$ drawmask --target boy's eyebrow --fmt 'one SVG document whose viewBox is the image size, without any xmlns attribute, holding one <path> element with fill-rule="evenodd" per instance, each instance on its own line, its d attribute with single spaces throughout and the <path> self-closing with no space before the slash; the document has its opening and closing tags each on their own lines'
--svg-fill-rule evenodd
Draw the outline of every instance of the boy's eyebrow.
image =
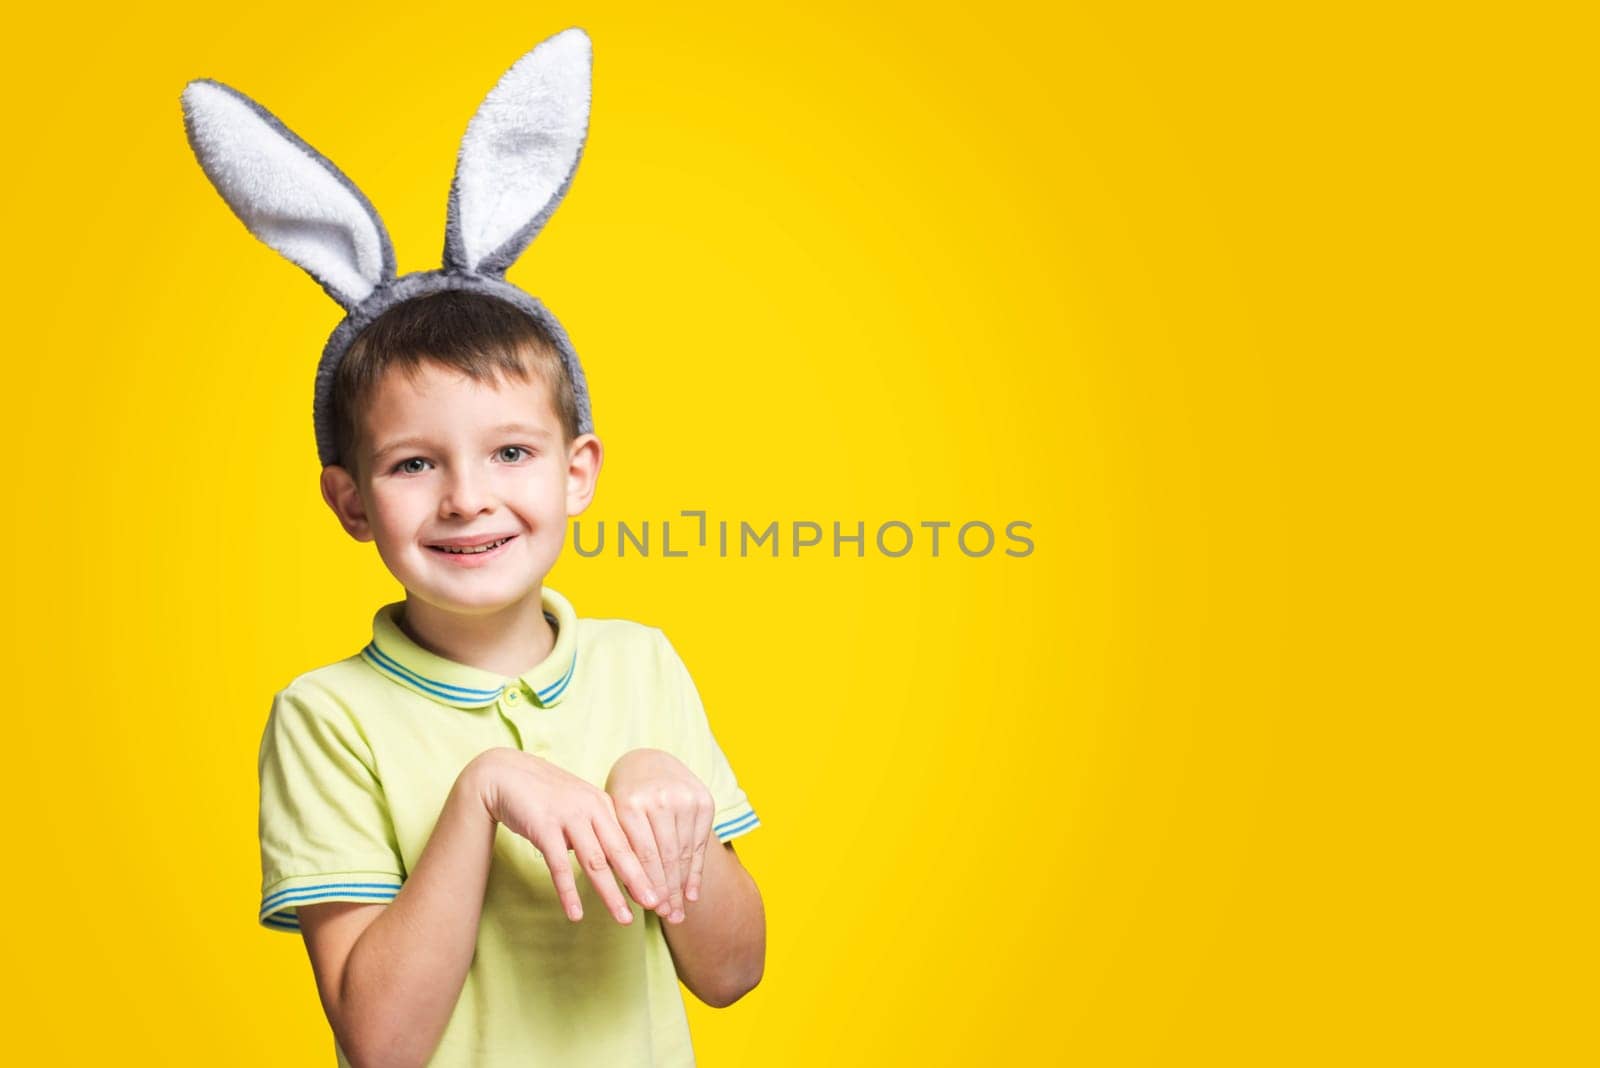
<svg viewBox="0 0 1600 1068">
<path fill-rule="evenodd" d="M 493 434 L 516 433 L 533 439 L 548 440 L 553 436 L 549 430 L 521 423 L 507 423 L 490 429 Z M 375 460 L 395 450 L 408 447 L 428 447 L 432 443 L 423 437 L 413 436 L 392 441 L 377 449 L 372 455 Z"/>
<path fill-rule="evenodd" d="M 521 423 L 509 423 L 493 428 L 494 433 L 516 433 L 535 438 L 548 438 L 552 435 L 549 430 L 543 428 Z"/>
</svg>

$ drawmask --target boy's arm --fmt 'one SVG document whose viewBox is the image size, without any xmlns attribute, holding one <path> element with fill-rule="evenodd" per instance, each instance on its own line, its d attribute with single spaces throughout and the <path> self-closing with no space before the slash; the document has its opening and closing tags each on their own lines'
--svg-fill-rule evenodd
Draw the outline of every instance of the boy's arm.
<svg viewBox="0 0 1600 1068">
<path fill-rule="evenodd" d="M 475 758 L 457 778 L 426 846 L 396 897 L 385 905 L 330 903 L 303 906 L 297 911 L 324 1009 L 345 1057 L 356 1067 L 425 1065 L 435 1050 L 452 1013 L 473 957 L 497 825 L 482 794 L 482 762 Z"/>
<path fill-rule="evenodd" d="M 755 881 L 736 856 L 732 842 L 718 844 L 714 833 L 704 860 L 699 901 L 684 902 L 684 919 L 678 923 L 665 922 L 661 924 L 679 979 L 704 1003 L 719 1008 L 733 1004 L 758 984 L 764 972 L 765 934 L 764 906 Z"/>
</svg>

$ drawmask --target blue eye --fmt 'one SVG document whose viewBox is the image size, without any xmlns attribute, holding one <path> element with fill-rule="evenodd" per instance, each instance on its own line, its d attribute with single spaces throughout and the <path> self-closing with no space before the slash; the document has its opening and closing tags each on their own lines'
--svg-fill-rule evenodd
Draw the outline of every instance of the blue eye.
<svg viewBox="0 0 1600 1068">
<path fill-rule="evenodd" d="M 411 468 L 406 466 L 415 463 L 420 463 L 425 464 L 429 462 L 419 457 L 413 457 L 398 462 L 391 470 L 395 472 L 414 473 L 419 473 L 418 469 Z"/>
<path fill-rule="evenodd" d="M 506 452 L 513 452 L 520 455 L 513 456 L 509 462 L 514 462 L 523 456 L 528 454 L 529 450 L 521 446 L 504 446 L 499 451 L 503 459 Z"/>
</svg>

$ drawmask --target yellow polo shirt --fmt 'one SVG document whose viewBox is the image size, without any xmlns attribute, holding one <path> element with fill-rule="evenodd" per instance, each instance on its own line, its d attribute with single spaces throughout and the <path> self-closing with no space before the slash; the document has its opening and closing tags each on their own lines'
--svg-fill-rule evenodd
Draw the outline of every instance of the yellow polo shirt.
<svg viewBox="0 0 1600 1068">
<path fill-rule="evenodd" d="M 421 853 L 460 769 L 485 749 L 506 745 L 533 753 L 602 788 L 613 762 L 629 749 L 652 746 L 674 754 L 707 785 L 715 801 L 714 838 L 726 842 L 760 824 L 713 734 L 690 674 L 661 630 L 621 619 L 578 619 L 566 598 L 545 587 L 542 606 L 558 635 L 547 659 L 514 679 L 438 657 L 414 643 L 394 621 L 403 603 L 386 605 L 374 615 L 372 640 L 358 654 L 299 676 L 276 694 L 260 746 L 260 836 L 263 876 L 259 923 L 276 930 L 298 932 L 297 906 L 326 901 L 384 902 L 394 898 Z M 658 914 L 630 901 L 636 920 L 618 925 L 569 850 L 585 916 L 577 924 L 565 918 L 546 863 L 533 845 L 503 826 L 497 829 L 474 959 L 431 1066 L 493 1068 L 504 1065 L 677 1066 L 695 1063 L 682 995 Z"/>
</svg>

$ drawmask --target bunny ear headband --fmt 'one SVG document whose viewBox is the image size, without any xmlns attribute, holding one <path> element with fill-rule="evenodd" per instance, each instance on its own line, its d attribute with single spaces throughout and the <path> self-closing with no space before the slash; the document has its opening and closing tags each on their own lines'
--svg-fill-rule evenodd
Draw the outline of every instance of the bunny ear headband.
<svg viewBox="0 0 1600 1068">
<path fill-rule="evenodd" d="M 253 235 L 308 272 L 347 313 L 327 341 L 316 372 L 313 415 L 319 458 L 324 465 L 338 463 L 330 414 L 335 371 L 352 341 L 384 311 L 403 301 L 434 292 L 460 289 L 499 298 L 526 312 L 550 331 L 570 376 L 578 404 L 580 434 L 593 432 L 586 378 L 564 330 L 540 302 L 502 277 L 543 227 L 571 184 L 586 138 L 590 103 L 591 45 L 585 32 L 573 27 L 543 41 L 509 68 L 480 104 L 463 138 L 449 195 L 443 268 L 398 277 L 390 236 L 372 204 L 338 168 L 258 104 L 232 88 L 207 78 L 189 82 L 181 96 L 187 139 L 206 176 Z"/>
</svg>

